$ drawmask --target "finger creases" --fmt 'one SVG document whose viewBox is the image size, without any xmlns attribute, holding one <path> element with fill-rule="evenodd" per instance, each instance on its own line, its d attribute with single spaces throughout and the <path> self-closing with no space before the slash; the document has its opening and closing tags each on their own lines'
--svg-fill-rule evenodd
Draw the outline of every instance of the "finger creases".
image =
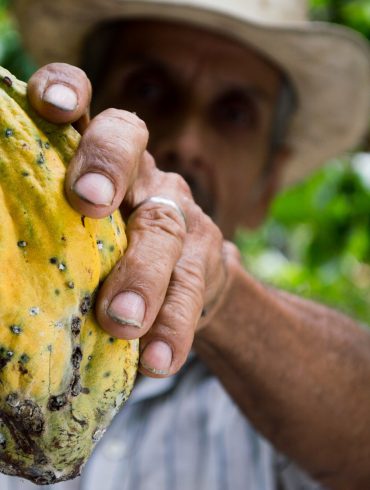
<svg viewBox="0 0 370 490">
<path fill-rule="evenodd" d="M 115 109 L 108 109 L 97 116 L 92 120 L 82 136 L 79 148 L 68 168 L 66 180 L 66 192 L 69 200 L 75 209 L 90 217 L 101 218 L 106 216 L 119 207 L 128 189 L 137 176 L 139 165 L 146 148 L 148 137 L 148 133 L 144 123 L 132 113 Z"/>
<path fill-rule="evenodd" d="M 98 319 L 103 327 L 113 335 L 124 338 L 133 338 L 142 337 L 153 324 L 164 301 L 169 284 L 175 267 L 182 253 L 185 234 L 185 226 L 174 210 L 160 206 L 154 203 L 147 203 L 144 207 L 139 207 L 127 224 L 128 246 L 126 253 L 102 286 L 98 300 Z M 133 298 L 135 293 L 143 301 Z"/>
<path fill-rule="evenodd" d="M 173 207 L 148 199 L 138 206 L 127 222 L 128 248 L 125 255 L 104 283 L 99 294 L 97 304 L 97 315 L 100 325 L 114 336 L 128 339 L 141 338 L 141 371 L 149 376 L 160 377 L 171 375 L 178 371 L 185 361 L 189 353 L 205 302 L 211 300 L 220 289 L 224 278 L 222 255 L 222 235 L 212 220 L 203 214 L 198 206 L 187 196 L 177 198 L 184 207 L 186 219 L 191 221 L 188 230 L 181 214 Z M 164 192 L 167 196 L 171 199 L 171 193 Z M 163 186 L 163 191 L 169 187 Z"/>
<path fill-rule="evenodd" d="M 195 264 L 191 257 L 181 258 L 175 268 L 162 306 L 152 327 L 141 340 L 141 354 L 140 359 L 141 371 L 146 374 L 157 377 L 167 376 L 176 373 L 186 361 L 191 348 L 196 328 L 202 311 L 204 292 L 204 277 L 202 264 Z M 171 348 L 171 361 L 169 364 L 167 355 L 163 353 L 163 342 Z"/>
</svg>

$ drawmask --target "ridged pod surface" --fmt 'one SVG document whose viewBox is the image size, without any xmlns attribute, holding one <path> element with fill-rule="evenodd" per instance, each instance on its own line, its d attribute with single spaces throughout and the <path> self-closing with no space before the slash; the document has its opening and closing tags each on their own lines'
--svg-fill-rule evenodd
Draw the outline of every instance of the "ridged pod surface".
<svg viewBox="0 0 370 490">
<path fill-rule="evenodd" d="M 95 290 L 124 252 L 126 245 L 124 225 L 118 212 L 105 219 L 96 220 L 83 217 L 71 208 L 64 197 L 64 182 L 66 166 L 78 146 L 80 135 L 70 126 L 55 126 L 44 121 L 34 112 L 27 101 L 25 84 L 15 79 L 9 72 L 0 68 L 0 377 L 0 471 L 26 478 L 38 484 L 48 484 L 76 477 L 102 434 L 129 394 L 133 386 L 138 363 L 138 341 L 125 341 L 112 338 L 97 325 L 92 308 Z"/>
</svg>

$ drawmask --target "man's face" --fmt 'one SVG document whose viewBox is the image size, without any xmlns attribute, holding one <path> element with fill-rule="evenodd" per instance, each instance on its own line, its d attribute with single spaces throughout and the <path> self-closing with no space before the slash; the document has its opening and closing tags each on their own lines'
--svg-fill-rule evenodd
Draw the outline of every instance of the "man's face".
<svg viewBox="0 0 370 490">
<path fill-rule="evenodd" d="M 270 137 L 274 108 L 281 85 L 281 74 L 254 51 L 234 41 L 204 30 L 170 23 L 137 21 L 124 24 L 110 52 L 112 62 L 106 68 L 102 84 L 98 88 L 93 109 L 95 113 L 111 106 L 135 112 L 146 122 L 150 133 L 149 150 L 154 157 L 159 168 L 181 174 L 190 185 L 196 202 L 209 214 L 220 227 L 226 237 L 231 238 L 237 224 L 255 225 L 263 217 L 271 192 L 271 175 L 266 177 L 266 167 L 270 159 Z M 270 161 L 269 173 L 275 173 Z"/>
</svg>

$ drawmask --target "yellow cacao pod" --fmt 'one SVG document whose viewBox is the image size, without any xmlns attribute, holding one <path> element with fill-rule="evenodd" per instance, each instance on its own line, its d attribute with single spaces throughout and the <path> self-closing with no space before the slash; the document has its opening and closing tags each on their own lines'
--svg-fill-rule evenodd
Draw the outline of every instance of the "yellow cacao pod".
<svg viewBox="0 0 370 490">
<path fill-rule="evenodd" d="M 79 144 L 79 134 L 70 126 L 55 126 L 41 119 L 31 108 L 26 98 L 26 85 L 0 67 L 0 400 L 0 471 L 29 479 L 38 484 L 48 484 L 72 478 L 78 475 L 96 443 L 131 391 L 136 374 L 138 358 L 138 342 L 113 339 L 98 326 L 92 308 L 95 291 L 124 252 L 126 240 L 123 222 L 118 212 L 105 219 L 96 220 L 83 217 L 73 210 L 66 201 L 63 190 L 66 166 Z"/>
</svg>

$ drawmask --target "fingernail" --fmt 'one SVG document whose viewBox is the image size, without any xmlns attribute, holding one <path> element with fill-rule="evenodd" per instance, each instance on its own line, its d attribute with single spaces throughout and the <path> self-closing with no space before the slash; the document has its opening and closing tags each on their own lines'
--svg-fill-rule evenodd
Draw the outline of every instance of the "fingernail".
<svg viewBox="0 0 370 490">
<path fill-rule="evenodd" d="M 172 362 L 172 350 L 168 344 L 162 341 L 153 341 L 147 345 L 141 355 L 140 362 L 143 367 L 154 374 L 165 375 L 169 374 L 169 370 Z"/>
<path fill-rule="evenodd" d="M 133 326 L 138 328 L 142 328 L 142 324 L 145 314 L 145 302 L 141 296 L 133 292 L 128 291 L 117 295 L 112 301 L 107 311 L 109 316 L 116 322 L 124 326 Z"/>
<path fill-rule="evenodd" d="M 61 110 L 66 111 L 73 111 L 76 109 L 78 102 L 77 95 L 74 90 L 64 85 L 60 84 L 51 84 L 45 91 L 43 95 L 43 100 Z"/>
<path fill-rule="evenodd" d="M 115 194 L 115 189 L 113 184 L 110 179 L 98 173 L 87 173 L 78 179 L 73 186 L 73 191 L 82 199 L 92 204 L 108 206 L 111 205 Z"/>
</svg>

